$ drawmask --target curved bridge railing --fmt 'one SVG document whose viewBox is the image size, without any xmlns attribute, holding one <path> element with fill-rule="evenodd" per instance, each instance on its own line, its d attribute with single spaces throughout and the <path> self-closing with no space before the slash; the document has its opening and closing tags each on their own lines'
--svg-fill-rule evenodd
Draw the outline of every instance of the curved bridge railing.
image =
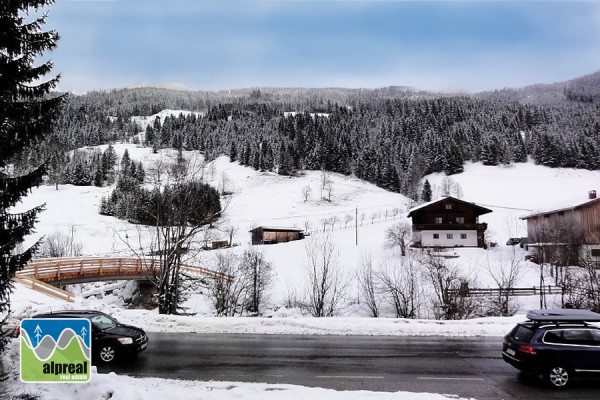
<svg viewBox="0 0 600 400">
<path fill-rule="evenodd" d="M 16 274 L 16 278 L 27 279 L 34 279 L 55 286 L 62 286 L 72 284 L 101 281 L 124 280 L 149 280 L 158 269 L 158 260 L 153 258 L 99 257 L 74 257 L 70 258 L 51 258 L 33 259 L 21 270 Z M 190 276 L 199 277 L 219 278 L 229 280 L 233 277 L 200 266 L 182 265 L 180 271 Z"/>
</svg>

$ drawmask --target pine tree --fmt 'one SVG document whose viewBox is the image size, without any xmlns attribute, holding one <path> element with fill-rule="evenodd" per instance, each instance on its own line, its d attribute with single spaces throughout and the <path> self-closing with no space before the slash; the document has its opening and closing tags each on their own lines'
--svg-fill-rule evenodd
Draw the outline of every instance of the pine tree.
<svg viewBox="0 0 600 400">
<path fill-rule="evenodd" d="M 127 174 L 132 162 L 129 155 L 128 149 L 125 149 L 125 150 L 121 159 L 121 171 L 123 174 Z"/>
<path fill-rule="evenodd" d="M 3 327 L 10 312 L 10 296 L 12 289 L 11 279 L 31 258 L 39 245 L 39 241 L 25 250 L 18 250 L 18 246 L 23 242 L 24 237 L 32 233 L 38 215 L 45 207 L 41 205 L 20 213 L 9 213 L 10 208 L 19 202 L 29 189 L 39 184 L 45 171 L 45 164 L 39 165 L 31 171 L 17 176 L 9 172 L 12 160 L 29 147 L 39 142 L 49 134 L 58 115 L 63 98 L 58 96 L 50 96 L 50 91 L 56 87 L 59 76 L 44 81 L 45 76 L 51 71 L 52 65 L 50 60 L 34 66 L 35 59 L 56 46 L 59 37 L 56 31 L 41 31 L 46 21 L 46 14 L 27 20 L 30 10 L 36 11 L 54 2 L 53 0 L 0 1 L 0 144 L 0 228 L 0 350 L 4 347 L 6 340 Z"/>
<path fill-rule="evenodd" d="M 463 160 L 460 147 L 454 142 L 451 142 L 444 153 L 444 172 L 449 175 L 460 173 L 464 171 L 464 160 Z"/>
<path fill-rule="evenodd" d="M 423 185 L 423 187 L 421 195 L 421 200 L 424 202 L 428 202 L 432 200 L 432 190 L 430 182 L 426 179 Z"/>
<path fill-rule="evenodd" d="M 142 161 L 138 162 L 135 175 L 135 179 L 137 183 L 142 184 L 144 183 L 145 177 L 145 171 L 141 162 Z"/>
</svg>

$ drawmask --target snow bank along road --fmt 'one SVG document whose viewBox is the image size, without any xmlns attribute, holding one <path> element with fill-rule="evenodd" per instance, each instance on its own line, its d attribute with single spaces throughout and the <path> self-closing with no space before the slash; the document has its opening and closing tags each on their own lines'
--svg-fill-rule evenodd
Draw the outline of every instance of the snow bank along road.
<svg viewBox="0 0 600 400">
<path fill-rule="evenodd" d="M 600 394 L 600 381 L 582 381 L 566 392 L 555 392 L 541 384 L 537 379 L 526 379 L 500 358 L 502 338 L 350 336 L 264 335 L 250 335 L 178 333 L 149 333 L 150 347 L 134 361 L 116 366 L 97 368 L 101 373 L 113 371 L 134 376 L 203 380 L 280 383 L 345 390 L 405 391 L 450 394 L 479 399 L 548 399 L 597 399 Z"/>
</svg>

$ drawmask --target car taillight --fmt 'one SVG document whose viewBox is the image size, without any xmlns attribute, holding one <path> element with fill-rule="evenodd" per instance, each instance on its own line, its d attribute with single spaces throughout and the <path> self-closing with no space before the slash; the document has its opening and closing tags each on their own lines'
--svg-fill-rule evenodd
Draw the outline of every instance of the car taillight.
<svg viewBox="0 0 600 400">
<path fill-rule="evenodd" d="M 529 345 L 522 345 L 518 347 L 518 351 L 523 353 L 533 355 L 537 354 L 537 353 L 534 347 Z"/>
</svg>

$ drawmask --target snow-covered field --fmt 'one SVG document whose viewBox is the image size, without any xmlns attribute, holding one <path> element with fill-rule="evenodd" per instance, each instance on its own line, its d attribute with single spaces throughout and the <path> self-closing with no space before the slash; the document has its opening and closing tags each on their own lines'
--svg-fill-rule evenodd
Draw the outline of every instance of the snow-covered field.
<svg viewBox="0 0 600 400">
<path fill-rule="evenodd" d="M 265 318 L 215 318 L 206 296 L 193 293 L 184 305 L 195 316 L 163 316 L 154 311 L 125 309 L 123 300 L 135 287 L 125 282 L 111 284 L 109 295 L 101 283 L 72 288 L 78 296 L 74 304 L 52 299 L 18 285 L 12 297 L 14 322 L 39 312 L 64 308 L 96 308 L 152 332 L 189 332 L 395 335 L 502 336 L 519 320 L 527 309 L 536 307 L 538 299 L 520 299 L 521 310 L 516 316 L 503 318 L 481 318 L 464 321 L 407 320 L 392 318 L 367 318 L 368 312 L 357 302 L 344 309 L 339 317 L 317 319 L 303 315 L 299 310 L 283 307 L 292 290 L 301 291 L 307 257 L 306 240 L 258 247 L 275 267 L 276 274 L 266 305 Z M 337 249 L 339 266 L 352 275 L 361 265 L 361 260 L 370 257 L 374 266 L 398 258 L 398 250 L 385 248 L 385 232 L 391 225 L 406 220 L 407 210 L 413 206 L 403 195 L 388 192 L 352 177 L 330 174 L 333 189 L 330 202 L 320 200 L 321 171 L 308 171 L 302 176 L 293 178 L 252 170 L 221 157 L 203 169 L 204 178 L 215 186 L 234 193 L 225 210 L 226 223 L 236 229 L 233 242 L 240 245 L 220 251 L 240 253 L 251 245 L 249 230 L 258 225 L 297 227 L 311 231 L 313 237 L 319 236 L 324 220 L 336 219 L 331 235 Z M 588 190 L 599 189 L 600 172 L 545 168 L 528 163 L 503 167 L 486 167 L 480 164 L 467 164 L 464 173 L 450 177 L 461 188 L 463 200 L 475 202 L 494 211 L 479 220 L 488 224 L 489 238 L 500 245 L 490 249 L 456 249 L 460 257 L 451 260 L 483 287 L 492 285 L 489 269 L 494 262 L 510 256 L 513 251 L 523 260 L 524 250 L 503 245 L 509 237 L 526 236 L 525 226 L 520 217 L 534 210 L 551 208 L 558 204 L 586 201 Z M 338 399 L 440 399 L 446 397 L 434 394 L 345 392 L 280 385 L 171 381 L 96 374 L 90 384 L 57 385 L 25 385 L 11 379 L 11 388 L 17 392 L 24 390 L 41 393 L 41 399 L 66 398 L 105 398 L 110 392 L 113 399 L 156 398 L 167 396 L 174 399 L 190 397 L 190 392 L 203 399 L 295 398 Z M 26 208 L 46 202 L 46 211 L 40 216 L 36 236 L 74 232 L 84 255 L 125 256 L 131 253 L 123 238 L 136 238 L 137 228 L 125 222 L 98 214 L 100 199 L 110 193 L 111 188 L 81 187 L 66 185 L 57 190 L 52 186 L 43 186 L 32 191 L 19 207 Z M 176 156 L 168 151 L 153 155 L 151 150 L 130 144 L 122 144 L 115 147 L 120 157 L 126 147 L 133 161 L 142 161 L 147 169 L 156 159 Z M 522 261 L 523 274 L 517 286 L 533 286 L 539 283 L 539 266 Z M 445 174 L 428 175 L 435 193 L 439 193 Z M 197 262 L 209 267 L 216 251 L 202 252 Z M 5 357 L 18 366 L 18 350 L 13 342 L 13 348 Z M 302 192 L 308 185 L 312 193 L 306 202 Z M 359 297 L 354 288 L 349 297 Z M 548 307 L 558 305 L 548 298 Z"/>
</svg>

